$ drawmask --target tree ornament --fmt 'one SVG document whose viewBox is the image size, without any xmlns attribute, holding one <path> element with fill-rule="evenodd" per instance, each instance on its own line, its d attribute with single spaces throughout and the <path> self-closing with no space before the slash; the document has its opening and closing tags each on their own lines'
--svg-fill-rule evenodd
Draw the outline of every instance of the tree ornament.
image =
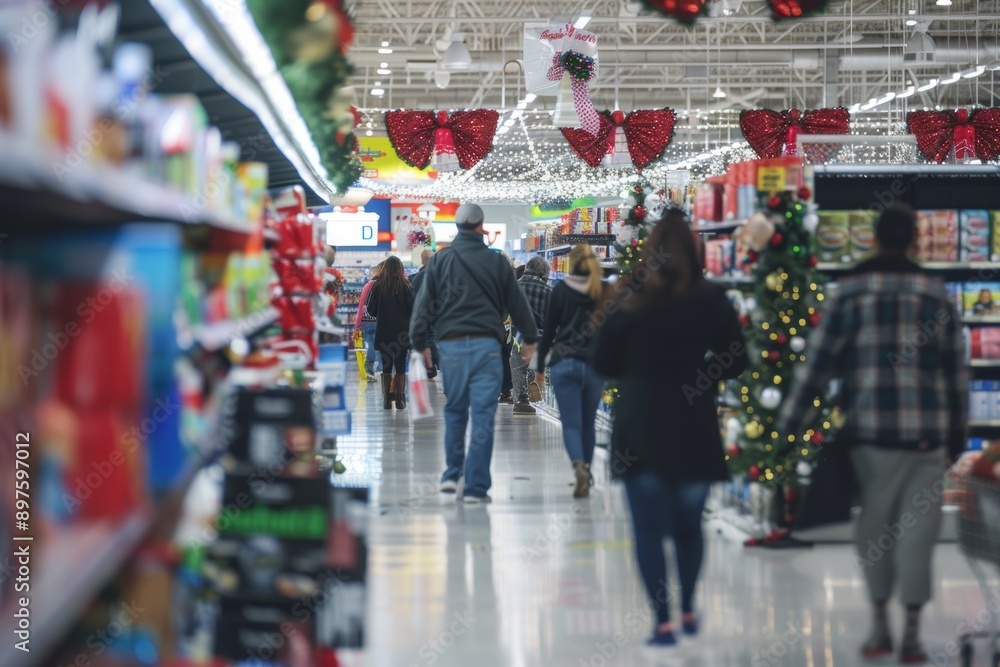
<svg viewBox="0 0 1000 667">
<path fill-rule="evenodd" d="M 823 433 L 819 431 L 816 431 L 811 438 L 812 443 L 818 446 L 822 445 L 825 439 Z"/>
<path fill-rule="evenodd" d="M 747 255 L 748 260 L 752 263 L 757 261 L 759 257 L 758 251 L 750 250 Z"/>
<path fill-rule="evenodd" d="M 761 471 L 759 467 L 755 465 L 756 466 L 751 466 L 748 470 L 748 474 L 750 478 L 754 480 L 758 479 L 761 475 Z"/>
<path fill-rule="evenodd" d="M 760 393 L 760 402 L 762 406 L 769 410 L 772 410 L 776 408 L 781 404 L 782 396 L 782 392 L 778 389 L 774 387 L 764 387 Z"/>
<path fill-rule="evenodd" d="M 727 452 L 731 458 L 735 458 L 739 457 L 742 453 L 742 449 L 737 444 L 733 444 L 728 447 Z"/>
<path fill-rule="evenodd" d="M 600 116 L 592 103 L 589 93 L 589 81 L 594 76 L 596 62 L 594 57 L 575 51 L 559 52 L 553 55 L 551 65 L 546 74 L 548 81 L 560 82 L 553 122 L 570 127 L 579 127 L 594 137 L 600 132 L 601 126 Z M 569 112 L 570 103 L 576 114 Z M 594 47 L 596 50 L 596 37 L 594 37 Z"/>
<path fill-rule="evenodd" d="M 812 470 L 812 466 L 804 460 L 801 460 L 796 463 L 795 470 L 796 474 L 802 477 L 807 477 L 811 474 Z"/>
<path fill-rule="evenodd" d="M 799 353 L 803 351 L 806 346 L 806 341 L 804 337 L 798 336 L 793 336 L 790 340 L 789 346 L 794 352 Z"/>
<path fill-rule="evenodd" d="M 748 421 L 744 426 L 744 432 L 747 438 L 752 439 L 760 438 L 764 434 L 765 428 L 759 421 Z"/>
<path fill-rule="evenodd" d="M 741 314 L 738 319 L 740 324 L 745 327 L 751 323 L 751 318 L 745 314 Z"/>
<path fill-rule="evenodd" d="M 782 233 L 777 232 L 771 237 L 770 242 L 771 246 L 775 248 L 780 248 L 784 241 L 784 237 Z"/>
<path fill-rule="evenodd" d="M 810 189 L 806 186 L 801 186 L 798 191 L 797 194 L 800 199 L 804 201 L 810 199 L 812 194 Z"/>
<path fill-rule="evenodd" d="M 809 316 L 809 321 L 812 326 L 815 327 L 819 325 L 821 319 L 819 311 Z"/>
<path fill-rule="evenodd" d="M 983 162 L 992 161 L 1000 157 L 1000 108 L 988 108 L 971 111 L 962 108 L 952 111 L 916 111 L 907 113 L 907 130 L 916 137 L 918 148 L 927 160 L 940 163 L 953 155 L 956 161 L 968 161 L 977 158 Z"/>
<path fill-rule="evenodd" d="M 740 124 L 744 137 L 760 158 L 776 158 L 785 155 L 795 155 L 799 134 L 848 134 L 850 115 L 846 108 L 839 107 L 805 111 L 805 114 L 796 109 L 779 112 L 771 110 L 744 110 L 740 117 Z"/>
<path fill-rule="evenodd" d="M 772 350 L 768 352 L 768 360 L 773 363 L 778 361 L 780 358 L 780 352 L 776 350 Z"/>
<path fill-rule="evenodd" d="M 775 225 L 768 217 L 759 212 L 752 215 L 750 219 L 743 225 L 737 235 L 740 240 L 755 253 L 759 252 L 766 248 L 768 243 L 775 231 Z M 756 253 L 752 259 L 756 260 Z"/>
<path fill-rule="evenodd" d="M 773 291 L 780 292 L 782 288 L 782 282 L 780 269 L 766 275 L 765 281 L 767 288 Z"/>
<path fill-rule="evenodd" d="M 780 345 L 785 345 L 788 341 L 788 337 L 783 333 L 779 333 L 777 336 L 776 342 Z"/>
<path fill-rule="evenodd" d="M 633 248 L 637 248 L 639 244 L 639 241 L 634 239 L 631 241 L 631 245 Z"/>
<path fill-rule="evenodd" d="M 815 234 L 818 227 L 819 217 L 814 213 L 807 213 L 802 220 L 802 228 L 810 234 Z"/>
<path fill-rule="evenodd" d="M 641 220 L 645 219 L 647 211 L 644 206 L 640 204 L 636 206 L 633 210 L 633 212 L 637 218 Z"/>
<path fill-rule="evenodd" d="M 648 222 L 659 220 L 667 206 L 667 200 L 661 192 L 654 192 L 645 196 L 643 203 L 646 213 L 644 219 Z"/>
<path fill-rule="evenodd" d="M 813 255 L 808 258 L 806 263 L 809 268 L 815 268 L 818 264 L 818 256 Z"/>
</svg>

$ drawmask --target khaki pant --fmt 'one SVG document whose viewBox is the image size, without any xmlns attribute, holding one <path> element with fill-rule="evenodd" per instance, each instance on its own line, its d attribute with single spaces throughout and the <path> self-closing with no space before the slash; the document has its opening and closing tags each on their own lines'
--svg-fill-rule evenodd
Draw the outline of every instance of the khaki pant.
<svg viewBox="0 0 1000 667">
<path fill-rule="evenodd" d="M 908 606 L 921 605 L 931 598 L 931 561 L 941 522 L 941 503 L 946 456 L 944 447 L 926 451 L 887 449 L 863 444 L 851 450 L 852 462 L 861 492 L 862 510 L 856 529 L 859 568 L 865 577 L 872 602 L 887 602 L 891 596 L 898 579 L 901 603 Z"/>
</svg>

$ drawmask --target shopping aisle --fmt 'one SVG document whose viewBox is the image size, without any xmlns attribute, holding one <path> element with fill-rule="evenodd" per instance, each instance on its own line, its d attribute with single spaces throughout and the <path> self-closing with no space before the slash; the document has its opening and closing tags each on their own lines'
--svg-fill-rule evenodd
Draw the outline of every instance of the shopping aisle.
<svg viewBox="0 0 1000 667">
<path fill-rule="evenodd" d="M 561 446 L 558 426 L 541 418 L 513 418 L 510 406 L 499 408 L 491 506 L 466 507 L 436 491 L 443 460 L 441 415 L 411 427 L 407 414 L 382 411 L 376 384 L 350 395 L 356 423 L 354 436 L 339 441 L 351 481 L 369 480 L 373 487 L 367 652 L 369 666 L 580 667 L 608 665 L 747 666 L 770 665 L 843 667 L 858 665 L 856 650 L 868 625 L 862 583 L 847 545 L 778 552 L 752 551 L 715 534 L 709 538 L 708 557 L 699 603 L 705 618 L 703 636 L 672 651 L 650 652 L 642 646 L 651 628 L 630 549 L 630 530 L 620 488 L 599 474 L 597 490 L 587 502 L 570 498 L 570 470 Z M 985 608 L 972 575 L 953 544 L 938 550 L 936 599 L 925 620 L 929 650 L 943 652 L 963 616 L 972 619 Z M 987 664 L 984 654 L 976 664 Z"/>
</svg>

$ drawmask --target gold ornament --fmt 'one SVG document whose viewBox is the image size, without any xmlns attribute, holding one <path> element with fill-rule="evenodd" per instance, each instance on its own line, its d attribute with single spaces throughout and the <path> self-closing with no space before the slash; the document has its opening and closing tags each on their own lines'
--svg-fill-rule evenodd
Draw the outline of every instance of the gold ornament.
<svg viewBox="0 0 1000 667">
<path fill-rule="evenodd" d="M 767 275 L 765 281 L 767 288 L 773 291 L 780 292 L 782 288 L 780 273 L 776 271 Z"/>
<path fill-rule="evenodd" d="M 760 422 L 754 421 L 750 421 L 745 424 L 744 428 L 744 432 L 747 437 L 751 439 L 756 439 L 762 436 L 765 430 L 764 426 Z"/>
<path fill-rule="evenodd" d="M 835 407 L 830 415 L 830 420 L 835 428 L 839 429 L 843 427 L 844 423 L 844 416 L 842 412 L 839 407 Z"/>
</svg>

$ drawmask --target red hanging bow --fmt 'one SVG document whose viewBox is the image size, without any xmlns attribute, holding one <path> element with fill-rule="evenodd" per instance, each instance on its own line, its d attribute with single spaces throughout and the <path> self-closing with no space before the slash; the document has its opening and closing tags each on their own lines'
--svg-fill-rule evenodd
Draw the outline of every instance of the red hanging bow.
<svg viewBox="0 0 1000 667">
<path fill-rule="evenodd" d="M 390 141 L 400 158 L 409 165 L 423 170 L 430 164 L 436 142 L 444 139 L 443 133 L 439 134 L 438 129 L 450 133 L 455 154 L 462 169 L 469 169 L 480 161 L 491 151 L 500 113 L 494 110 L 477 109 L 453 112 L 411 111 L 399 110 L 386 112 L 386 125 Z"/>
<path fill-rule="evenodd" d="M 676 116 L 672 109 L 666 108 L 655 110 L 637 110 L 626 115 L 619 111 L 612 112 L 604 111 L 599 114 L 600 128 L 595 136 L 582 129 L 562 128 L 561 131 L 579 157 L 592 167 L 600 165 L 605 156 L 614 150 L 616 133 L 620 130 L 624 135 L 632 164 L 639 169 L 646 167 L 661 156 L 672 139 Z"/>
<path fill-rule="evenodd" d="M 908 131 L 915 135 L 918 148 L 927 160 L 940 163 L 950 156 L 953 150 L 957 160 L 977 158 L 983 161 L 995 160 L 1000 155 L 1000 108 L 986 108 L 970 112 L 964 108 L 951 111 L 911 111 L 907 116 Z"/>
<path fill-rule="evenodd" d="M 810 110 L 803 113 L 796 109 L 779 112 L 771 110 L 746 110 L 741 113 L 740 124 L 745 139 L 761 158 L 772 158 L 779 157 L 783 154 L 794 154 L 798 134 L 848 134 L 850 114 L 844 107 Z"/>
<path fill-rule="evenodd" d="M 830 0 L 768 0 L 772 13 L 773 19 L 778 20 L 796 18 L 801 18 L 824 10 Z"/>
</svg>

